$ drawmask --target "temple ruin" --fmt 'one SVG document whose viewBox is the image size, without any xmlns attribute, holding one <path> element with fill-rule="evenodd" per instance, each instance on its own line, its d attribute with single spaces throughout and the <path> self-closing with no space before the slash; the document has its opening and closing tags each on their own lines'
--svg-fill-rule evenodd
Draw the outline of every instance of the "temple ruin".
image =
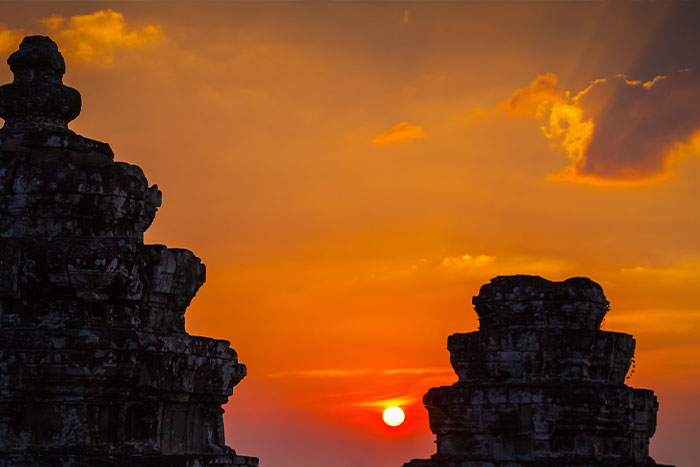
<svg viewBox="0 0 700 467">
<path fill-rule="evenodd" d="M 479 331 L 449 336 L 448 343 L 452 364 L 459 381 L 451 386 L 430 389 L 423 399 L 430 416 L 430 430 L 436 435 L 437 453 L 427 460 L 416 460 L 406 463 L 403 467 L 637 467 L 657 465 L 649 456 L 649 440 L 655 432 L 658 404 L 653 391 L 628 387 L 624 384 L 634 355 L 635 339 L 629 334 L 601 331 L 600 327 L 609 306 L 601 286 L 586 278 L 573 278 L 560 282 L 553 282 L 537 276 L 498 276 L 483 286 L 473 301 L 480 323 Z"/>
<path fill-rule="evenodd" d="M 67 126 L 81 111 L 80 92 L 61 84 L 66 65 L 55 43 L 46 36 L 26 37 L 8 60 L 15 82 L 0 87 L 0 115 L 5 122 L 0 134 L 0 466 L 101 466 L 158 466 L 162 467 L 229 466 L 258 466 L 258 458 L 239 456 L 225 444 L 222 407 L 247 372 L 227 341 L 191 336 L 184 331 L 184 312 L 205 278 L 205 267 L 191 251 L 143 244 L 143 232 L 149 227 L 162 200 L 157 185 L 149 186 L 140 167 L 115 161 L 110 145 L 77 135 Z"/>
</svg>

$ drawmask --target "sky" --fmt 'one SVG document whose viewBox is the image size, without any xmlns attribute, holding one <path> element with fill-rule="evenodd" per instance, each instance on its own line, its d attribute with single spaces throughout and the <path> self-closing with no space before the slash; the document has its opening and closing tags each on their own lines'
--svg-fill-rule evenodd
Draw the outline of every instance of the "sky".
<svg viewBox="0 0 700 467">
<path fill-rule="evenodd" d="M 470 299 L 492 276 L 534 273 L 553 280 L 586 275 L 602 285 L 612 306 L 602 329 L 634 334 L 638 345 L 628 385 L 654 389 L 661 404 L 650 454 L 660 463 L 692 466 L 700 433 L 700 208 L 700 9 L 691 2 L 203 2 L 4 2 L 0 2 L 0 54 L 7 57 L 27 34 L 51 35 L 67 60 L 65 83 L 81 91 L 84 111 L 69 127 L 85 136 L 110 143 L 118 160 L 139 165 L 163 193 L 163 203 L 145 241 L 193 250 L 207 265 L 207 280 L 185 314 L 189 333 L 229 340 L 249 370 L 225 408 L 226 439 L 240 454 L 258 456 L 265 467 L 386 467 L 436 452 L 421 397 L 429 388 L 456 382 L 446 347 L 447 335 L 479 329 Z M 390 404 L 405 408 L 406 422 L 395 429 L 382 424 L 381 411 Z M 10 68 L 0 67 L 0 83 L 11 82 Z"/>
</svg>

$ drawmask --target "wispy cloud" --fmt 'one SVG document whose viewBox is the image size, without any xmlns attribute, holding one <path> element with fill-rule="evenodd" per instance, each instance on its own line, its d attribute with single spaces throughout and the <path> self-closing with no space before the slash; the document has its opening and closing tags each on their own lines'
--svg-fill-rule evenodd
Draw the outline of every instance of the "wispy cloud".
<svg viewBox="0 0 700 467">
<path fill-rule="evenodd" d="M 12 29 L 8 28 L 5 24 L 0 23 L 0 52 L 5 52 L 12 51 L 17 49 L 23 37 L 23 31 L 18 29 Z"/>
<path fill-rule="evenodd" d="M 422 281 L 466 279 L 483 280 L 499 275 L 518 273 L 519 274 L 553 274 L 558 277 L 563 273 L 578 274 L 577 264 L 559 257 L 547 256 L 536 256 L 511 253 L 505 253 L 501 255 L 464 253 L 446 256 L 432 256 L 428 258 L 423 258 L 394 267 L 375 268 L 367 278 L 372 281 L 393 281 L 416 280 Z"/>
<path fill-rule="evenodd" d="M 449 256 L 443 259 L 441 263 L 443 267 L 460 269 L 467 268 L 474 268 L 488 265 L 493 263 L 496 258 L 495 256 L 483 255 L 473 256 L 469 254 L 465 254 L 461 256 Z"/>
<path fill-rule="evenodd" d="M 640 276 L 646 276 L 652 278 L 670 280 L 696 280 L 700 275 L 700 261 L 689 261 L 681 263 L 661 267 L 655 266 L 637 266 L 620 269 L 622 274 Z"/>
<path fill-rule="evenodd" d="M 547 139 L 565 149 L 571 164 L 559 174 L 550 176 L 550 180 L 586 182 L 644 182 L 669 176 L 669 164 L 690 153 L 697 153 L 700 146 L 700 72 L 685 69 L 669 75 L 657 76 L 647 81 L 631 79 L 623 75 L 594 80 L 583 90 L 575 94 L 559 89 L 557 75 L 550 73 L 539 76 L 527 87 L 515 90 L 511 97 L 498 106 L 514 117 L 538 119 L 543 122 L 542 131 Z"/>
<path fill-rule="evenodd" d="M 316 370 L 303 370 L 282 372 L 274 373 L 269 376 L 273 377 L 294 376 L 309 377 L 343 377 L 367 375 L 371 372 L 371 370 L 355 369 L 318 369 Z"/>
<path fill-rule="evenodd" d="M 452 374 L 453 370 L 450 368 L 442 368 L 438 367 L 436 368 L 405 368 L 385 370 L 380 371 L 378 374 L 383 376 L 400 375 L 431 375 L 448 374 Z"/>
<path fill-rule="evenodd" d="M 621 272 L 626 274 L 629 273 L 645 273 L 649 271 L 650 271 L 650 269 L 646 267 L 640 266 L 636 266 L 634 267 L 627 268 L 623 268 L 622 267 Z"/>
<path fill-rule="evenodd" d="M 415 403 L 420 400 L 420 396 L 408 395 L 399 396 L 359 402 L 353 405 L 360 407 L 374 408 L 382 410 L 388 407 L 396 406 L 397 407 L 404 407 Z"/>
<path fill-rule="evenodd" d="M 77 61 L 106 65 L 112 64 L 118 49 L 140 47 L 163 39 L 163 31 L 150 24 L 134 29 L 127 24 L 123 14 L 109 9 L 83 15 L 76 15 L 67 19 L 59 15 L 54 15 L 40 19 L 42 24 L 52 33 L 64 55 Z"/>
<path fill-rule="evenodd" d="M 291 371 L 274 373 L 269 376 L 274 377 L 286 377 L 290 376 L 311 377 L 347 377 L 372 375 L 377 376 L 412 375 L 431 375 L 452 374 L 453 370 L 449 368 L 438 368 L 406 368 L 384 369 L 326 369 L 304 370 Z"/>
<path fill-rule="evenodd" d="M 423 128 L 419 126 L 409 124 L 408 122 L 402 122 L 389 130 L 379 134 L 372 141 L 374 144 L 383 145 L 403 141 L 408 141 L 417 139 L 421 139 L 425 137 L 425 132 Z"/>
<path fill-rule="evenodd" d="M 48 17 L 44 17 L 39 20 L 41 24 L 45 26 L 49 31 L 58 31 L 61 26 L 66 22 L 66 18 L 58 14 L 53 14 Z"/>
<path fill-rule="evenodd" d="M 542 119 L 552 105 L 565 102 L 565 97 L 558 88 L 558 79 L 555 73 L 547 73 L 537 77 L 528 87 L 516 89 L 510 97 L 498 106 L 506 110 L 510 115 L 523 118 L 534 118 Z"/>
</svg>

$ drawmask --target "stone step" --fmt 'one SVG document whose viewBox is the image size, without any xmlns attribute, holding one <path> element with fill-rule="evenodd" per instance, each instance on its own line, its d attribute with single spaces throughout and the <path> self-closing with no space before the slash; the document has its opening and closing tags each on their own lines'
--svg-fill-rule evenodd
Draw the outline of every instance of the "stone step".
<svg viewBox="0 0 700 467">
<path fill-rule="evenodd" d="M 516 326 L 500 329 L 486 329 L 476 332 L 452 335 L 448 339 L 448 349 L 451 355 L 450 361 L 461 382 L 479 381 L 520 382 L 576 381 L 615 384 L 623 384 L 634 354 L 635 340 L 631 335 L 587 329 L 541 328 L 525 326 Z"/>
</svg>

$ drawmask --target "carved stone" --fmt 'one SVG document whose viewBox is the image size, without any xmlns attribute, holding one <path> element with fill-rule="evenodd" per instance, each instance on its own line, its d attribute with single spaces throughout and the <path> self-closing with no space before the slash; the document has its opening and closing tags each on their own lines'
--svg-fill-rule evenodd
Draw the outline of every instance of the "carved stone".
<svg viewBox="0 0 700 467">
<path fill-rule="evenodd" d="M 625 378 L 634 356 L 635 340 L 628 334 L 600 331 L 600 325 L 609 307 L 601 286 L 586 278 L 573 278 L 560 282 L 552 282 L 537 276 L 498 276 L 483 287 L 473 301 L 480 323 L 480 331 L 449 336 L 448 343 L 452 365 L 459 379 L 453 386 L 432 388 L 424 397 L 432 432 L 436 434 L 437 453 L 428 460 L 412 460 L 403 467 L 588 467 L 618 466 L 635 467 L 657 465 L 648 455 L 649 440 L 655 432 L 658 403 L 652 391 L 625 386 Z"/>
<path fill-rule="evenodd" d="M 35 466 L 258 466 L 257 458 L 239 456 L 225 444 L 221 404 L 226 403 L 234 387 L 247 373 L 227 341 L 191 336 L 184 331 L 184 312 L 205 279 L 205 266 L 190 251 L 143 244 L 143 232 L 151 225 L 162 196 L 156 185 L 150 187 L 140 167 L 115 161 L 109 145 L 79 136 L 66 127 L 81 111 L 80 93 L 61 84 L 66 65 L 55 43 L 45 36 L 27 37 L 8 61 L 16 77 L 13 83 L 0 87 L 0 115 L 6 122 L 0 133 L 0 467 Z"/>
</svg>

